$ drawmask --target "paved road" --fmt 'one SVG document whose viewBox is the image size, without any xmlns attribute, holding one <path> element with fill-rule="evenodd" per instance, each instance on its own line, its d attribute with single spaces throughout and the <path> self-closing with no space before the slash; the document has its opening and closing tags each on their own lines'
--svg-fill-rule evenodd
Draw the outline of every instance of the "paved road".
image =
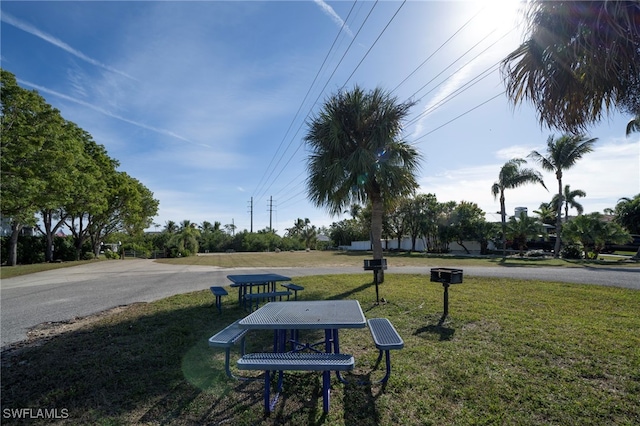
<svg viewBox="0 0 640 426">
<path fill-rule="evenodd" d="M 65 268 L 2 280 L 0 284 L 1 346 L 25 340 L 28 329 L 41 323 L 62 321 L 94 314 L 110 308 L 135 302 L 147 302 L 182 293 L 205 289 L 217 283 L 224 285 L 229 282 L 226 276 L 230 274 L 274 272 L 293 277 L 307 275 L 316 275 L 340 273 L 363 273 L 362 267 L 322 268 L 236 268 L 230 269 L 226 268 L 195 266 L 180 266 L 157 263 L 151 260 L 129 260 L 121 262 L 110 261 Z M 640 268 L 603 268 L 487 267 L 472 267 L 464 266 L 464 276 L 509 277 L 624 287 L 640 290 Z M 387 273 L 419 273 L 428 274 L 430 267 L 408 267 L 396 268 L 390 267 Z"/>
</svg>

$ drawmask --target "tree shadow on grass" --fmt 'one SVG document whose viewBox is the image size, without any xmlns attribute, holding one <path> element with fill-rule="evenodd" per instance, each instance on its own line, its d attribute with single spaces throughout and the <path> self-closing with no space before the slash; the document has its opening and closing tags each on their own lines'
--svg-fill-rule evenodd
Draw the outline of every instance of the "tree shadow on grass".
<svg viewBox="0 0 640 426">
<path fill-rule="evenodd" d="M 224 351 L 208 347 L 207 338 L 244 314 L 239 308 L 226 309 L 221 316 L 210 303 L 180 308 L 178 301 L 173 308 L 170 300 L 162 305 L 140 304 L 76 330 L 2 352 L 2 409 L 18 409 L 26 407 L 68 410 L 69 417 L 65 422 L 69 424 L 89 424 L 104 423 L 106 418 L 121 424 L 144 422 L 165 424 L 179 418 L 192 418 L 194 422 L 217 423 L 249 408 L 255 401 L 253 395 L 247 400 L 247 390 L 259 391 L 259 385 L 238 382 L 228 379 L 224 372 Z M 271 338 L 253 340 L 253 346 L 271 345 Z M 18 424 L 20 419 L 3 418 L 3 424 Z M 40 419 L 43 424 L 50 423 L 51 419 Z"/>
<path fill-rule="evenodd" d="M 321 376 L 310 372 L 310 380 L 298 384 L 295 393 L 290 391 L 269 418 L 265 418 L 263 407 L 263 381 L 242 382 L 230 379 L 225 374 L 224 351 L 207 346 L 209 337 L 245 314 L 239 307 L 224 306 L 223 313 L 219 315 L 211 302 L 181 307 L 179 299 L 170 298 L 159 304 L 137 304 L 78 329 L 16 348 L 8 348 L 2 352 L 2 409 L 34 408 L 68 410 L 69 418 L 57 420 L 59 424 L 87 425 L 100 424 L 214 424 L 227 423 L 236 425 L 281 424 L 283 419 L 316 419 L 309 424 L 321 424 L 327 421 L 320 408 L 321 388 L 317 383 Z M 365 392 L 345 396 L 345 412 L 373 412 L 372 400 Z M 256 352 L 272 349 L 272 333 L 252 331 L 247 336 L 247 352 Z M 3 418 L 3 424 L 24 424 L 24 419 Z M 51 424 L 51 419 L 40 418 L 29 424 Z M 232 350 L 232 368 L 239 352 L 235 346 Z"/>
</svg>

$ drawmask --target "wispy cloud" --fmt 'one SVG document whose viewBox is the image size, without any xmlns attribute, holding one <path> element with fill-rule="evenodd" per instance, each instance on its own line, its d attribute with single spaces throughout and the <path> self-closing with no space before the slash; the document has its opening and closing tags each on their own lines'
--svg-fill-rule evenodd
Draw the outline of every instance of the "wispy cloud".
<svg viewBox="0 0 640 426">
<path fill-rule="evenodd" d="M 86 62 L 103 69 L 123 76 L 133 80 L 137 80 L 135 78 L 125 72 L 121 71 L 88 56 L 70 46 L 61 40 L 51 35 L 46 33 L 31 25 L 14 17 L 3 10 L 1 17 L 0 16 L 1 21 L 13 26 L 21 30 L 31 34 L 69 53 Z"/>
<path fill-rule="evenodd" d="M 147 130 L 175 138 L 192 144 L 210 148 L 210 146 L 202 143 L 195 142 L 173 132 L 168 130 L 159 128 L 152 126 L 126 118 L 89 103 L 35 84 L 30 82 L 18 79 L 17 81 L 20 83 L 33 88 L 37 90 L 60 98 L 81 105 L 108 116 Z"/>
<path fill-rule="evenodd" d="M 333 8 L 322 0 L 313 0 L 322 10 L 326 14 L 341 28 L 351 37 L 353 37 L 353 34 L 349 27 L 341 17 L 337 14 Z"/>
</svg>

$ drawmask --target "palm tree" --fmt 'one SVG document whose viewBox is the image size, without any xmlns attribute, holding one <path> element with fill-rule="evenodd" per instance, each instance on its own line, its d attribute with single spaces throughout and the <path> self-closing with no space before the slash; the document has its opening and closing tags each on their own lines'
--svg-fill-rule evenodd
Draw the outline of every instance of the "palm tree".
<svg viewBox="0 0 640 426">
<path fill-rule="evenodd" d="M 494 199 L 500 196 L 500 209 L 502 229 L 502 235 L 503 255 L 506 255 L 506 220 L 505 197 L 504 193 L 506 189 L 513 189 L 529 183 L 540 183 L 546 189 L 547 189 L 539 172 L 528 168 L 520 168 L 521 165 L 526 164 L 526 160 L 519 158 L 514 158 L 504 164 L 500 171 L 498 181 L 493 184 L 491 189 Z"/>
<path fill-rule="evenodd" d="M 630 240 L 630 233 L 616 222 L 606 222 L 602 220 L 602 216 L 599 212 L 594 212 L 589 214 L 577 217 L 568 222 L 563 230 L 563 237 L 568 240 L 579 242 L 582 246 L 584 250 L 584 259 L 589 258 L 589 253 L 593 253 L 595 260 L 604 247 L 606 243 L 623 244 Z"/>
<path fill-rule="evenodd" d="M 170 220 L 165 223 L 165 227 L 164 231 L 170 234 L 173 234 L 177 232 L 178 231 L 178 227 L 176 223 L 173 221 Z"/>
<path fill-rule="evenodd" d="M 558 194 L 554 195 L 550 205 L 557 206 L 564 205 L 565 218 L 565 222 L 569 220 L 568 212 L 570 207 L 576 209 L 580 216 L 584 211 L 583 206 L 575 199 L 578 197 L 585 197 L 586 193 L 581 190 L 571 190 L 569 185 L 565 185 L 564 190 L 563 196 L 563 200 L 558 200 Z"/>
<path fill-rule="evenodd" d="M 348 205 L 372 203 L 371 224 L 373 259 L 382 259 L 382 220 L 385 207 L 397 198 L 412 194 L 418 186 L 415 175 L 417 170 L 420 156 L 416 149 L 401 139 L 402 122 L 415 102 L 399 103 L 390 93 L 378 88 L 367 92 L 357 86 L 353 90 L 339 92 L 328 99 L 322 109 L 309 123 L 309 129 L 304 139 L 311 151 L 308 161 L 309 175 L 307 179 L 308 197 L 317 206 L 325 206 L 332 215 L 341 214 Z"/>
<path fill-rule="evenodd" d="M 197 227 L 197 224 L 193 223 L 189 220 L 183 220 L 181 224 L 178 232 L 174 234 L 169 243 L 177 248 L 177 254 L 180 255 L 184 252 L 188 252 L 189 254 L 193 254 L 197 253 L 199 248 L 198 239 L 200 232 Z"/>
<path fill-rule="evenodd" d="M 537 237 L 542 231 L 542 226 L 535 218 L 527 216 L 525 212 L 521 212 L 519 217 L 512 216 L 510 217 L 507 229 L 507 233 L 510 238 L 518 248 L 521 257 L 524 255 L 524 251 L 527 247 L 527 241 L 533 237 Z"/>
<path fill-rule="evenodd" d="M 548 203 L 542 202 L 537 210 L 532 211 L 538 215 L 539 220 L 544 224 L 553 225 L 555 222 L 557 213 L 553 203 Z M 557 206 L 557 203 L 554 205 Z"/>
<path fill-rule="evenodd" d="M 527 3 L 525 18 L 527 24 L 525 41 L 503 60 L 501 70 L 505 80 L 507 97 L 516 105 L 525 100 L 531 100 L 537 110 L 540 122 L 570 132 L 583 131 L 587 125 L 597 122 L 614 108 L 640 117 L 640 104 L 638 100 L 640 88 L 640 6 L 637 1 L 555 1 L 533 0 Z"/>
<path fill-rule="evenodd" d="M 546 156 L 545 156 L 534 150 L 528 156 L 539 163 L 544 170 L 555 173 L 558 183 L 558 198 L 556 222 L 556 238 L 554 250 L 554 257 L 559 258 L 561 240 L 562 216 L 563 188 L 562 183 L 563 171 L 569 169 L 580 159 L 586 154 L 592 151 L 597 138 L 588 139 L 582 135 L 564 135 L 556 139 L 552 136 L 548 137 Z"/>
</svg>

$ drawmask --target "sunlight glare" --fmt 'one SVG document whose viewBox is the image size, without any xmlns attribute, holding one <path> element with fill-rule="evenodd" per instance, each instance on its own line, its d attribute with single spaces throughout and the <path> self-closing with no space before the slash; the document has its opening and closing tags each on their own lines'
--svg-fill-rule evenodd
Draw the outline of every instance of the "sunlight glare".
<svg viewBox="0 0 640 426">
<path fill-rule="evenodd" d="M 509 31 L 517 25 L 521 19 L 521 9 L 524 5 L 524 2 L 516 0 L 479 0 L 474 2 L 478 6 L 480 13 L 474 20 L 475 22 L 474 26 L 478 29 L 483 29 L 486 31 L 496 29 L 501 35 Z"/>
</svg>

